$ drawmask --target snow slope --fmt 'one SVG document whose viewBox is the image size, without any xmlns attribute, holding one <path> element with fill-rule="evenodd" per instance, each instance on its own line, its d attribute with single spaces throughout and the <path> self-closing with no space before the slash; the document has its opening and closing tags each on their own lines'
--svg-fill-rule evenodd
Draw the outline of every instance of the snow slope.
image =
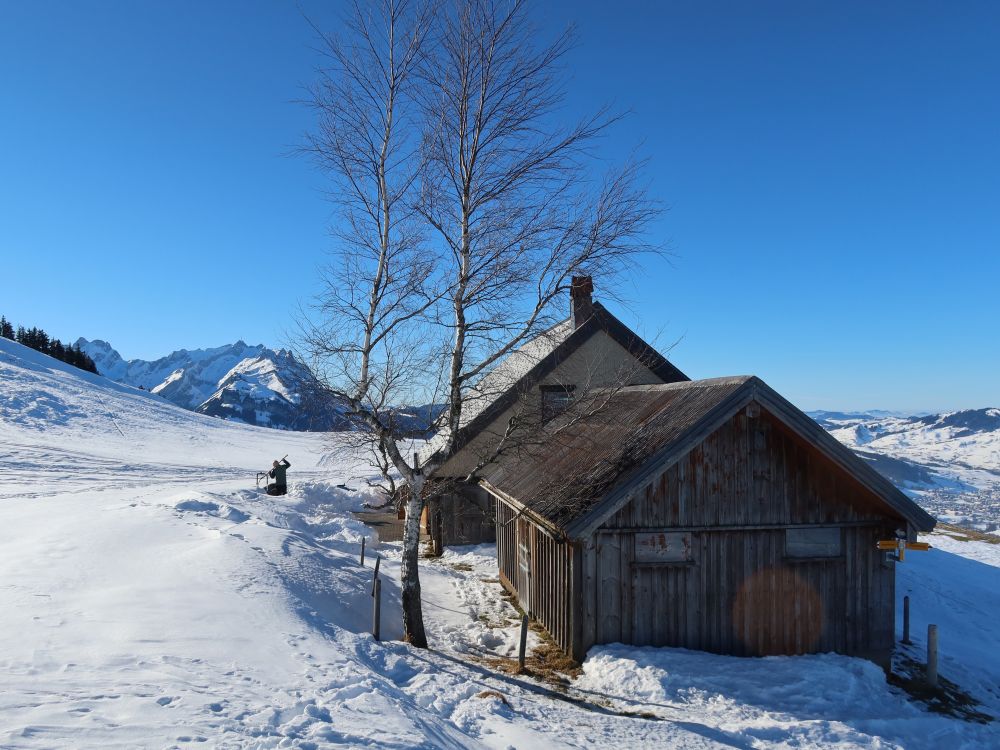
<svg viewBox="0 0 1000 750">
<path fill-rule="evenodd" d="M 372 472 L 366 460 L 325 435 L 284 432 L 226 422 L 179 409 L 160 397 L 87 374 L 6 340 L 0 342 L 0 721 L 0 746 L 7 748 L 323 748 L 327 747 L 476 748 L 990 747 L 1000 744 L 995 725 L 975 725 L 929 713 L 886 684 L 879 670 L 866 662 L 833 655 L 793 658 L 737 659 L 677 650 L 605 646 L 591 651 L 582 676 L 561 691 L 485 668 L 483 658 L 515 654 L 518 616 L 501 598 L 490 547 L 460 548 L 422 566 L 424 609 L 433 650 L 416 651 L 393 639 L 377 644 L 368 633 L 373 556 L 382 554 L 384 637 L 399 638 L 398 547 L 370 542 L 366 567 L 358 565 L 358 543 L 368 531 L 347 513 L 371 497 L 361 490 Z M 996 620 L 1000 574 L 998 547 L 950 540 L 901 569 L 901 588 L 913 588 L 916 618 L 933 618 L 942 625 L 942 674 L 964 683 L 990 712 L 999 713 Z M 253 490 L 254 472 L 287 452 L 291 463 L 289 496 L 272 499 Z"/>
<path fill-rule="evenodd" d="M 981 409 L 914 417 L 855 415 L 839 415 L 834 418 L 828 416 L 818 420 L 839 440 L 849 446 L 906 460 L 929 468 L 938 475 L 942 484 L 958 481 L 978 487 L 1000 481 L 1000 408 Z"/>
</svg>

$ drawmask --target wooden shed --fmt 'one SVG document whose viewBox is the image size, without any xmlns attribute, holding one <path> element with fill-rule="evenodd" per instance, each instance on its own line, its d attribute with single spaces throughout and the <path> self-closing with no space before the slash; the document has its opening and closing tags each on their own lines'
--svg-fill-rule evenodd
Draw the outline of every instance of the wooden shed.
<svg viewBox="0 0 1000 750">
<path fill-rule="evenodd" d="M 866 657 L 887 667 L 894 636 L 894 563 L 876 547 L 877 541 L 933 529 L 934 519 L 757 377 L 743 376 L 626 388 L 612 395 L 609 406 L 595 418 L 572 426 L 551 422 L 552 438 L 491 468 L 481 483 L 496 503 L 497 551 L 501 582 L 564 650 L 581 660 L 591 645 L 611 642 L 680 647 L 734 655 L 799 654 L 830 651 Z"/>
</svg>

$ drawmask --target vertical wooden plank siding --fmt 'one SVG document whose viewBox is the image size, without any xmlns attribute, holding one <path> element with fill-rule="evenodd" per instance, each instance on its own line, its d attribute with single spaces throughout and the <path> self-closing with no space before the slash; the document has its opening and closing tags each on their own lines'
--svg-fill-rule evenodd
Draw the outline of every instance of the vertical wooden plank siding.
<svg viewBox="0 0 1000 750">
<path fill-rule="evenodd" d="M 445 494 L 440 498 L 441 528 L 444 545 L 494 542 L 496 526 L 490 512 L 490 497 L 482 488 L 470 484 L 459 487 L 456 491 Z"/>
<path fill-rule="evenodd" d="M 741 412 L 677 463 L 655 477 L 601 527 L 596 534 L 594 576 L 582 576 L 585 594 L 596 602 L 594 630 L 583 629 L 584 647 L 605 642 L 664 645 L 744 655 L 787 654 L 834 651 L 883 660 L 892 646 L 894 627 L 894 571 L 874 546 L 879 537 L 891 533 L 896 522 L 877 499 L 818 452 L 765 413 L 752 419 Z M 633 560 L 634 535 L 644 528 L 663 530 L 692 528 L 692 559 L 684 564 L 640 565 Z M 840 530 L 840 554 L 830 558 L 798 559 L 787 556 L 784 529 L 759 526 L 833 526 Z M 714 530 L 713 526 L 740 527 Z"/>
<path fill-rule="evenodd" d="M 562 648 L 580 659 L 592 644 L 618 641 L 640 645 L 672 646 L 742 655 L 793 654 L 833 651 L 884 660 L 892 646 L 894 627 L 894 569 L 874 546 L 878 538 L 891 534 L 898 521 L 863 487 L 763 411 L 756 418 L 738 414 L 677 463 L 659 473 L 589 539 L 574 543 L 555 538 L 503 501 L 494 497 L 498 564 L 501 581 Z M 689 559 L 651 560 L 646 553 L 637 561 L 635 535 L 645 529 L 690 535 Z M 816 548 L 829 557 L 800 557 L 811 543 L 797 531 L 787 546 L 786 526 L 836 528 L 818 536 L 825 541 Z"/>
<path fill-rule="evenodd" d="M 515 510 L 501 499 L 495 498 L 496 508 L 498 566 L 501 583 L 516 596 L 519 604 L 532 618 L 541 623 L 561 648 L 569 652 L 584 640 L 582 620 L 573 621 L 571 610 L 574 547 L 570 543 L 555 539 Z M 584 574 L 581 550 L 580 581 L 576 590 L 579 600 Z M 574 645 L 572 629 L 577 623 L 582 630 Z M 526 571 L 521 565 L 524 559 L 529 563 Z"/>
</svg>

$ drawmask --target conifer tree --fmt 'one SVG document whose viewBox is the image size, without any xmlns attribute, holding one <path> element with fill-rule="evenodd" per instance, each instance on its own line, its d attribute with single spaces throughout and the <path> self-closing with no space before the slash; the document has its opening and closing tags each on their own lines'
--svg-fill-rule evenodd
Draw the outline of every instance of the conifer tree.
<svg viewBox="0 0 1000 750">
<path fill-rule="evenodd" d="M 16 328 L 4 317 L 0 316 L 0 336 L 13 340 L 23 345 L 89 372 L 99 374 L 96 364 L 92 358 L 80 349 L 79 344 L 69 345 L 56 338 L 52 338 L 42 329 L 35 327 L 28 329 L 20 325 Z"/>
</svg>

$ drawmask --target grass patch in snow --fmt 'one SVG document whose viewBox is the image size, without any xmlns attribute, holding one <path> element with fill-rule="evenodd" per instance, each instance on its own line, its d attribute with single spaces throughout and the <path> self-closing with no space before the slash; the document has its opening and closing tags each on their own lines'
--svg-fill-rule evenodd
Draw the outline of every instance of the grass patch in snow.
<svg viewBox="0 0 1000 750">
<path fill-rule="evenodd" d="M 474 696 L 481 699 L 496 699 L 500 701 L 505 705 L 509 707 L 510 705 L 505 696 L 495 690 L 484 690 L 478 693 Z"/>
<path fill-rule="evenodd" d="M 582 668 L 580 664 L 560 649 L 545 630 L 539 625 L 533 622 L 530 627 L 535 631 L 541 641 L 526 659 L 526 671 L 530 674 L 555 685 L 568 685 L 570 679 L 578 677 L 582 674 Z"/>
<path fill-rule="evenodd" d="M 942 534 L 958 541 L 978 541 L 993 544 L 1000 544 L 1000 537 L 990 533 L 986 533 L 971 529 L 962 526 L 940 522 L 938 522 L 935 529 L 935 533 Z"/>
<path fill-rule="evenodd" d="M 895 656 L 894 668 L 887 678 L 888 683 L 906 692 L 912 699 L 925 705 L 929 711 L 965 721 L 981 724 L 987 724 L 995 721 L 994 717 L 979 710 L 981 704 L 955 683 L 939 674 L 938 678 L 939 684 L 937 688 L 931 687 L 926 680 L 926 666 L 906 653 Z"/>
<path fill-rule="evenodd" d="M 529 620 L 529 629 L 537 636 L 539 643 L 525 656 L 525 669 L 519 670 L 517 658 L 487 658 L 483 661 L 495 670 L 511 674 L 519 674 L 535 678 L 558 688 L 565 688 L 571 680 L 583 674 L 581 665 L 559 647 L 540 623 L 535 620 Z M 513 596 L 505 590 L 501 595 L 521 617 L 524 613 Z"/>
</svg>

